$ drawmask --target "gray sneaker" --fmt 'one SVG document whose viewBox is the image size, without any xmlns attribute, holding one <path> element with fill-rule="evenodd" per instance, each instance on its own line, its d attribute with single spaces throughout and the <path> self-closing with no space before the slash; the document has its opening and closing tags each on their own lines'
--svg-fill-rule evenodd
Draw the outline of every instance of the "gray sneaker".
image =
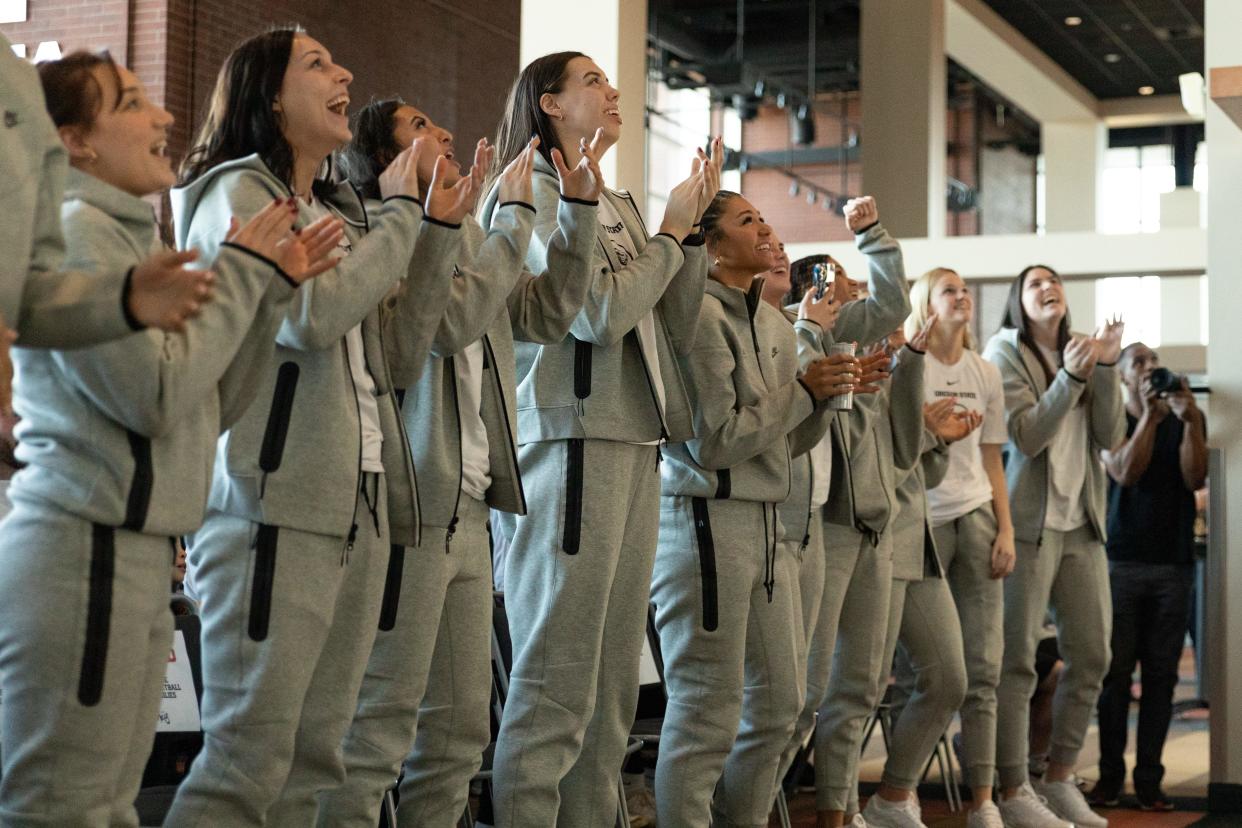
<svg viewBox="0 0 1242 828">
<path fill-rule="evenodd" d="M 1034 782 L 1034 789 L 1045 798 L 1050 809 L 1063 819 L 1073 823 L 1079 828 L 1107 828 L 1108 820 L 1091 810 L 1082 792 L 1072 780 L 1055 782 Z"/>
<path fill-rule="evenodd" d="M 1006 828 L 1075 828 L 1072 824 L 1063 820 L 1050 810 L 1045 799 L 1035 793 L 1030 783 L 1026 781 L 1013 797 L 1001 800 L 998 807 Z"/>
<path fill-rule="evenodd" d="M 967 823 L 967 828 L 1006 828 L 999 809 L 993 801 L 989 800 L 982 803 L 977 809 L 970 811 Z"/>
</svg>

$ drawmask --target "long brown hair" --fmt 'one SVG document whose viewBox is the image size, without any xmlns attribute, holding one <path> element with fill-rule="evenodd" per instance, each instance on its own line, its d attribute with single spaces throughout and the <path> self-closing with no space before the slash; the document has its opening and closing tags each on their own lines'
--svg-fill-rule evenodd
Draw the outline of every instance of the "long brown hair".
<svg viewBox="0 0 1242 828">
<path fill-rule="evenodd" d="M 277 27 L 252 37 L 235 47 L 221 68 L 211 97 L 208 112 L 190 150 L 180 166 L 179 185 L 185 185 L 219 164 L 257 153 L 275 176 L 287 184 L 292 184 L 294 155 L 292 147 L 283 135 L 283 117 L 273 109 L 291 58 L 294 36 L 304 31 L 299 25 Z"/>
<path fill-rule="evenodd" d="M 494 160 L 486 178 L 484 193 L 488 192 L 501 171 L 523 151 L 532 137 L 537 135 L 540 139 L 538 151 L 551 165 L 551 151 L 555 146 L 563 155 L 565 151 L 560 145 L 550 118 L 541 108 L 540 99 L 543 94 L 562 92 L 568 64 L 574 59 L 588 56 L 578 51 L 564 51 L 545 55 L 533 61 L 522 70 L 511 89 L 503 116 L 498 128 Z"/>
</svg>

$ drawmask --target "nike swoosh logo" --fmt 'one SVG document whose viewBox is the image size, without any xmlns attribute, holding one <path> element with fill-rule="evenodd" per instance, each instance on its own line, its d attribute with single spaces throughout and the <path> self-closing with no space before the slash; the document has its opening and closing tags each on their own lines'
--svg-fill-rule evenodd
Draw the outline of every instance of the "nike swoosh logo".
<svg viewBox="0 0 1242 828">
<path fill-rule="evenodd" d="M 946 385 L 950 385 L 950 386 L 958 384 L 959 381 L 946 381 Z"/>
</svg>

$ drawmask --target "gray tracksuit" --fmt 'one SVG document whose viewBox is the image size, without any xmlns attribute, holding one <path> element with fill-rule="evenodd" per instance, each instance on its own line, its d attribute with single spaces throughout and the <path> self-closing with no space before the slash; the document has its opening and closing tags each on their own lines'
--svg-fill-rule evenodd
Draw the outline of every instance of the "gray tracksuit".
<svg viewBox="0 0 1242 828">
<path fill-rule="evenodd" d="M 840 537 L 830 545 L 824 532 L 826 525 L 820 521 L 813 529 L 810 549 L 821 548 L 824 554 L 817 559 L 804 552 L 799 577 L 807 652 L 806 679 L 807 694 L 792 738 L 782 758 L 782 773 L 792 761 L 797 750 L 814 729 L 816 716 L 826 694 L 844 588 L 854 564 L 844 571 L 827 566 L 835 560 L 840 564 L 853 559 L 853 551 L 844 559 Z M 867 257 L 869 273 L 869 298 L 843 305 L 833 330 L 824 332 L 814 322 L 800 321 L 795 324 L 805 362 L 824 354 L 834 341 L 857 341 L 861 349 L 887 335 L 900 325 L 910 311 L 908 292 L 900 246 L 878 223 L 855 237 L 856 244 Z M 838 438 L 833 434 L 839 430 L 839 419 L 826 438 L 833 441 L 834 467 L 843 462 Z M 833 479 L 829 496 L 843 496 L 839 481 Z M 818 517 L 827 520 L 826 512 L 822 508 Z M 852 538 L 845 545 L 857 545 Z"/>
<path fill-rule="evenodd" d="M 961 629 L 953 599 L 943 572 L 928 517 L 926 489 L 938 485 L 948 467 L 948 445 L 925 429 L 921 461 L 903 476 L 896 493 L 897 504 L 890 531 L 893 537 L 893 571 L 886 639 L 879 673 L 875 677 L 879 697 L 887 684 L 894 655 L 900 644 L 902 665 L 907 665 L 914 681 L 894 706 L 893 726 L 883 778 L 887 784 L 913 791 L 936 745 L 964 699 L 966 678 Z"/>
<path fill-rule="evenodd" d="M 513 325 L 526 335 L 563 338 L 585 294 L 585 281 L 575 277 L 588 266 L 595 243 L 595 207 L 562 201 L 557 207 L 560 233 L 554 240 L 556 269 L 536 277 L 523 268 L 535 215 L 532 205 L 512 201 L 492 210 L 488 232 L 469 216 L 463 223 L 464 245 L 452 279 L 452 295 L 417 380 L 405 393 L 402 410 L 419 479 L 423 543 L 416 547 L 392 546 L 377 637 L 361 690 L 357 712 L 344 744 L 347 782 L 321 798 L 320 826 L 375 826 L 382 794 L 402 769 L 400 825 L 453 825 L 464 809 L 471 781 L 490 738 L 489 716 L 492 571 L 488 531 L 488 506 L 512 513 L 525 513 L 526 505 L 517 463 Z M 463 491 L 462 398 L 455 359 L 476 341 L 482 345 L 483 365 L 480 409 L 487 440 L 490 484 L 482 501 Z M 401 348 L 402 336 L 390 337 L 389 349 Z"/>
<path fill-rule="evenodd" d="M 804 692 L 797 663 L 799 648 L 797 605 L 785 562 L 778 560 L 782 534 L 776 506 L 791 494 L 791 456 L 806 452 L 825 435 L 832 409 L 817 403 L 801 380 L 796 334 L 782 313 L 761 300 L 762 280 L 754 280 L 748 293 L 709 279 L 693 350 L 684 359 L 695 422 L 694 439 L 669 445 L 662 474 L 661 525 L 652 587 L 669 699 L 661 736 L 661 757 L 656 776 L 657 821 L 666 826 L 766 826 L 781 753 L 790 739 Z"/>
<path fill-rule="evenodd" d="M 348 727 L 377 623 L 390 543 L 417 543 L 418 507 L 412 462 L 393 389 L 384 342 L 397 334 L 422 342 L 404 351 L 411 364 L 421 366 L 448 295 L 461 232 L 424 218 L 418 202 L 394 197 L 369 217 L 355 191 L 344 185 L 322 185 L 316 198 L 345 220 L 345 236 L 352 250 L 335 268 L 302 286 L 279 327 L 274 364 L 247 379 L 259 389 L 256 400 L 220 440 L 207 520 L 191 545 L 189 560 L 203 602 L 205 747 L 180 789 L 166 823 L 171 826 L 306 825 L 313 821 L 318 793 L 343 781 L 340 742 Z M 178 238 L 204 248 L 214 243 L 232 216 L 246 217 L 289 191 L 255 155 L 219 165 L 172 195 Z M 360 323 L 366 365 L 375 384 L 384 473 L 362 472 L 361 418 L 346 345 L 346 334 Z"/>
<path fill-rule="evenodd" d="M 1104 550 L 1106 475 L 1098 459 L 1099 451 L 1113 448 L 1124 436 L 1124 412 L 1116 369 L 1098 364 L 1087 382 L 1075 379 L 1062 367 L 1048 384 L 1037 357 L 1013 329 L 1002 329 L 989 341 L 984 356 L 1000 368 L 1005 394 L 1008 433 L 1006 472 L 1017 547 L 1017 566 L 1005 583 L 1005 649 L 997 695 L 998 707 L 996 763 L 1002 787 L 1016 787 L 1027 780 L 1029 701 L 1035 689 L 1034 657 L 1045 612 L 1051 604 L 1058 630 L 1058 642 L 1066 664 L 1055 702 L 1050 759 L 1072 765 L 1077 759 L 1110 660 L 1111 598 Z M 1047 448 L 1073 406 L 1087 405 L 1088 436 L 1082 501 L 1088 523 L 1072 531 L 1057 531 L 1044 527 L 1049 478 L 1059 470 L 1051 468 Z"/>
<path fill-rule="evenodd" d="M 882 668 L 893 568 L 893 540 L 891 526 L 900 476 L 918 463 L 924 429 L 922 415 L 922 354 L 904 347 L 887 387 L 877 394 L 855 396 L 854 409 L 833 423 L 834 453 L 832 486 L 825 510 L 825 546 L 828 557 L 825 593 L 821 610 L 838 619 L 850 618 L 850 624 L 838 623 L 832 669 L 816 732 L 816 785 L 819 810 L 845 810 L 854 796 L 863 724 L 880 699 L 876 679 Z"/>
<path fill-rule="evenodd" d="M 141 258 L 112 273 L 87 273 L 61 269 L 65 248 L 61 225 L 62 198 L 68 166 L 67 153 L 47 112 L 41 85 L 33 65 L 13 55 L 10 42 L 0 32 L 0 109 L 5 117 L 0 125 L 0 196 L 8 209 L 0 230 L 0 316 L 5 324 L 19 333 L 18 344 L 30 347 L 70 348 L 91 345 L 128 335 L 138 328 L 129 323 L 123 303 L 125 275 Z"/>
<path fill-rule="evenodd" d="M 268 261 L 239 247 L 222 244 L 212 268 L 218 273 L 217 297 L 179 334 L 143 331 L 104 345 L 70 351 L 16 350 L 16 407 L 22 416 L 17 456 L 25 465 L 8 490 L 16 509 L 0 530 L 0 653 L 5 761 L 0 783 L 0 822 L 7 826 L 75 826 L 138 825 L 133 804 L 152 742 L 172 632 L 168 607 L 171 537 L 194 531 L 202 521 L 220 424 L 236 417 L 249 395 L 225 381 L 235 363 L 270 361 L 274 348 L 243 347 L 248 328 L 264 329 L 270 340 L 294 290 Z M 151 205 L 90 176 L 71 170 L 62 212 L 68 245 L 67 266 L 102 279 L 125 270 L 159 248 Z"/>
<path fill-rule="evenodd" d="M 639 668 L 658 526 L 659 482 L 657 440 L 681 440 L 693 433 L 688 402 L 677 359 L 692 346 L 707 269 L 700 235 L 680 243 L 666 235 L 648 237 L 639 212 L 627 193 L 604 192 L 635 245 L 635 257 L 622 266 L 603 228 L 598 226 L 591 265 L 575 275 L 589 285 L 582 309 L 573 317 L 569 335 L 554 343 L 516 343 L 519 463 L 529 502 L 540 505 L 525 516 L 500 515 L 509 546 L 504 581 L 514 655 L 510 689 L 495 756 L 495 812 L 498 826 L 611 824 L 617 808 L 616 782 L 637 700 Z M 554 170 L 540 157 L 534 178 L 536 223 L 526 266 L 536 274 L 550 268 L 558 192 Z M 636 327 L 649 312 L 654 315 L 656 354 L 644 353 Z M 650 365 L 658 363 L 666 404 L 661 417 Z"/>
</svg>

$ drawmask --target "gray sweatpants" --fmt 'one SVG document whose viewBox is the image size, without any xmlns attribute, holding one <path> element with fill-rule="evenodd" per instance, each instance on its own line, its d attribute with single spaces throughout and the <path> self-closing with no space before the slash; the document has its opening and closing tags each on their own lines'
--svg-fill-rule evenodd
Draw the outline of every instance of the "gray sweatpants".
<svg viewBox="0 0 1242 828">
<path fill-rule="evenodd" d="M 897 648 L 902 650 L 902 661 L 914 673 L 912 692 L 895 714 L 893 730 L 883 775 L 883 783 L 907 790 L 914 790 L 936 745 L 963 701 L 967 682 L 962 643 L 962 631 L 950 589 L 944 578 L 926 577 L 918 581 L 893 578 L 885 654 L 878 680 L 878 694 L 882 695 Z"/>
<path fill-rule="evenodd" d="M 1016 569 L 1005 582 L 1003 670 L 998 688 L 997 767 L 1003 788 L 1017 787 L 1028 780 L 1029 705 L 1036 686 L 1035 655 L 1046 612 L 1050 606 L 1056 623 L 1058 646 L 1065 665 L 1054 699 L 1050 760 L 1071 765 L 1076 762 L 1110 662 L 1111 597 L 1106 556 L 1102 545 L 1089 525 L 1067 533 L 1044 530 L 1041 544 L 1018 543 Z"/>
<path fill-rule="evenodd" d="M 490 738 L 489 713 L 490 686 L 491 566 L 487 529 L 489 510 L 485 504 L 462 493 L 458 511 L 458 523 L 451 543 L 446 548 L 444 527 L 423 526 L 421 546 L 391 549 L 378 632 L 363 680 L 353 722 L 343 744 L 346 779 L 343 785 L 321 795 L 318 825 L 322 828 L 373 828 L 378 823 L 381 799 L 406 759 L 399 816 L 400 826 L 453 826 L 463 812 L 470 783 Z"/>
<path fill-rule="evenodd" d="M 560 440 L 525 444 L 519 448 L 519 461 L 530 509 L 528 516 L 503 516 L 510 539 L 504 583 L 514 662 L 494 763 L 494 812 L 498 828 L 604 826 L 613 824 L 618 806 L 617 782 L 637 704 L 640 665 L 658 528 L 659 478 L 657 447 L 598 440 Z"/>
<path fill-rule="evenodd" d="M 173 632 L 169 603 L 172 551 L 169 538 L 100 526 L 51 508 L 42 509 L 19 503 L 0 527 L 0 689 L 2 696 L 3 771 L 0 780 L 0 823 L 8 828 L 138 826 L 133 804 L 153 742 Z"/>
<path fill-rule="evenodd" d="M 386 495 L 383 474 L 365 473 L 354 519 L 359 529 L 351 549 L 346 539 L 269 526 L 213 511 L 193 539 L 188 558 L 202 604 L 204 747 L 181 786 L 164 824 L 170 828 L 256 826 L 302 828 L 314 824 L 319 793 L 344 782 L 341 742 L 355 711 L 359 689 L 376 630 L 389 552 Z"/>
<path fill-rule="evenodd" d="M 769 555 L 775 543 L 777 557 L 789 553 L 776 539 L 777 517 L 773 504 L 670 496 L 661 498 L 660 536 L 652 588 L 668 695 L 656 774 L 657 822 L 664 828 L 767 826 L 780 757 L 791 736 L 804 692 L 798 681 L 799 626 L 788 561 L 778 560 L 769 570 Z M 773 577 L 771 600 L 765 582 Z"/>
<path fill-rule="evenodd" d="M 998 531 L 991 504 L 985 504 L 963 516 L 933 529 L 938 552 L 956 607 L 963 638 L 967 688 L 961 711 L 965 782 L 971 788 L 992 786 L 995 775 L 997 694 L 1004 648 L 1004 580 L 991 578 L 991 547 Z"/>
<path fill-rule="evenodd" d="M 836 644 L 825 701 L 820 708 L 815 737 L 816 809 L 843 811 L 856 800 L 858 767 L 864 724 L 879 702 L 879 687 L 875 677 L 888 665 L 883 665 L 892 578 L 891 536 L 882 533 L 873 545 L 872 539 L 850 527 L 824 523 L 824 542 L 827 558 L 826 584 L 821 612 L 828 612 L 838 619 Z"/>
<path fill-rule="evenodd" d="M 792 737 L 781 758 L 777 779 L 778 784 L 787 772 L 800 748 L 815 728 L 816 715 L 826 694 L 837 630 L 839 607 L 835 613 L 824 600 L 828 571 L 823 539 L 823 523 L 818 514 L 811 521 L 810 540 L 805 549 L 798 553 L 801 541 L 789 542 L 796 567 L 795 581 L 798 592 L 802 636 L 798 659 L 805 688 L 804 701 Z"/>
</svg>

